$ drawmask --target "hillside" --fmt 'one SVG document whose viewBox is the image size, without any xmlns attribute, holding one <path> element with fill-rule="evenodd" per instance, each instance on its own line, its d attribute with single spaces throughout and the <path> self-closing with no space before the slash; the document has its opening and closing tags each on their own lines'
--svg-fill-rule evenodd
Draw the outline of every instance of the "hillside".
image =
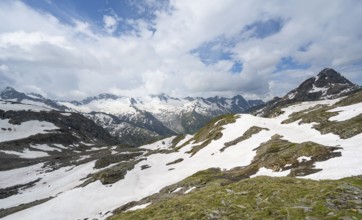
<svg viewBox="0 0 362 220">
<path fill-rule="evenodd" d="M 272 118 L 263 118 L 246 114 L 228 115 L 215 119 L 193 135 L 185 135 L 168 138 L 142 147 L 138 150 L 113 147 L 104 150 L 111 151 L 112 157 L 92 158 L 79 166 L 69 166 L 46 173 L 40 164 L 9 171 L 0 172 L 2 181 L 1 186 L 12 187 L 16 183 L 21 190 L 21 194 L 14 194 L 3 199 L 1 213 L 4 219 L 38 219 L 46 217 L 48 219 L 80 219 L 91 218 L 104 219 L 116 213 L 119 219 L 146 216 L 160 217 L 169 215 L 181 218 L 185 216 L 216 219 L 220 216 L 236 216 L 232 205 L 227 209 L 218 206 L 218 202 L 226 204 L 233 203 L 247 207 L 253 203 L 244 203 L 242 199 L 234 201 L 233 192 L 247 191 L 246 195 L 255 198 L 257 207 L 253 207 L 256 212 L 254 218 L 269 216 L 277 217 L 287 212 L 294 217 L 345 216 L 354 216 L 360 219 L 361 186 L 359 177 L 342 180 L 337 179 L 361 175 L 361 162 L 362 152 L 359 147 L 362 142 L 361 126 L 362 106 L 362 91 L 357 91 L 345 97 L 326 100 L 302 102 L 284 107 Z M 301 207 L 296 209 L 273 209 L 273 203 L 278 204 L 291 200 L 291 197 L 280 199 L 285 196 L 285 191 L 277 192 L 274 198 L 269 195 L 272 188 L 256 193 L 247 187 L 266 181 L 273 187 L 285 187 L 285 182 L 293 182 L 298 189 L 296 193 L 305 200 L 291 204 L 292 207 Z M 260 175 L 294 177 L 318 180 L 325 179 L 336 180 L 318 182 L 310 180 L 278 179 L 261 177 L 253 178 Z M 208 198 L 204 199 L 205 203 L 201 203 L 195 198 L 218 192 L 224 192 L 210 204 Z M 64 184 L 58 185 L 54 178 L 67 174 L 73 178 L 63 178 L 71 187 L 63 188 Z M 325 189 L 326 193 L 315 199 L 313 190 L 306 192 L 308 185 L 317 191 Z M 327 191 L 335 186 L 343 189 L 331 195 Z M 178 203 L 181 210 L 169 209 L 170 205 Z M 48 183 L 57 194 L 46 190 Z M 130 211 L 146 207 L 146 209 L 134 212 Z M 345 202 L 339 205 L 341 195 Z M 166 211 L 161 216 L 156 213 Z M 25 210 L 21 204 L 27 204 Z M 309 203 L 316 200 L 315 204 Z"/>
</svg>

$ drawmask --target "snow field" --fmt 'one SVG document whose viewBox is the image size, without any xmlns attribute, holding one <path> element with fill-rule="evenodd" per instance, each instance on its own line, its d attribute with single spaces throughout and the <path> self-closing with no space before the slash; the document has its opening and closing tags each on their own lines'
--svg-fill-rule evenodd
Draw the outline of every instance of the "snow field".
<svg viewBox="0 0 362 220">
<path fill-rule="evenodd" d="M 32 135 L 38 134 L 41 133 L 49 133 L 48 129 L 49 130 L 59 129 L 54 124 L 47 122 L 35 120 L 27 121 L 19 125 L 14 125 L 9 123 L 9 119 L 0 120 L 0 143 L 1 142 L 2 142 L 20 139 L 28 137 Z M 1 129 L 2 128 L 6 129 L 5 130 Z"/>
</svg>

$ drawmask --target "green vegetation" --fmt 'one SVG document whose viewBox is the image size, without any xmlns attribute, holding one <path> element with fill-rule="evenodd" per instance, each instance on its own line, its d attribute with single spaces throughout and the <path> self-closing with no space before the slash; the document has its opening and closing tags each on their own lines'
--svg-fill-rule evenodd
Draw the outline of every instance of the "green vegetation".
<svg viewBox="0 0 362 220">
<path fill-rule="evenodd" d="M 227 148 L 229 147 L 237 144 L 240 143 L 240 142 L 250 138 L 253 135 L 258 133 L 263 130 L 270 130 L 266 128 L 256 127 L 258 126 L 252 126 L 246 131 L 245 131 L 243 135 L 237 138 L 236 139 L 229 142 L 224 143 L 224 147 L 221 149 L 219 150 L 222 152 Z"/>
<path fill-rule="evenodd" d="M 314 168 L 313 163 L 317 161 L 324 161 L 334 157 L 340 156 L 340 152 L 333 152 L 340 148 L 333 147 L 328 147 L 312 142 L 305 142 L 298 144 L 289 142 L 285 140 L 282 140 L 280 136 L 276 135 L 269 141 L 261 144 L 257 149 L 256 155 L 253 160 L 252 164 L 254 164 L 258 167 L 265 167 L 272 170 L 277 171 L 291 169 L 289 176 L 304 176 L 312 173 L 320 171 Z M 311 160 L 306 162 L 299 162 L 297 159 L 302 156 L 311 157 Z"/>
<path fill-rule="evenodd" d="M 180 159 L 176 159 L 175 161 L 170 162 L 166 164 L 167 166 L 171 165 L 182 162 L 183 160 L 183 158 L 178 158 Z"/>
<path fill-rule="evenodd" d="M 78 187 L 83 187 L 97 180 L 101 180 L 99 181 L 104 185 L 108 184 L 112 184 L 124 178 L 126 174 L 128 171 L 133 169 L 135 165 L 145 159 L 140 159 L 138 160 L 132 160 L 125 162 L 118 163 L 118 164 L 109 168 L 102 170 L 91 175 L 87 177 L 88 179 L 82 184 Z"/>
<path fill-rule="evenodd" d="M 227 179 L 217 178 L 221 172 L 211 171 L 203 171 L 192 176 L 193 179 L 202 178 L 206 176 L 214 176 L 206 186 L 197 189 L 188 194 L 182 195 L 176 195 L 159 200 L 144 209 L 120 213 L 110 218 L 111 220 L 126 219 L 362 219 L 362 177 L 353 177 L 340 180 L 312 181 L 314 180 L 299 179 L 287 177 L 278 178 L 268 177 L 258 177 L 250 179 L 243 179 L 235 182 L 231 182 Z"/>
<path fill-rule="evenodd" d="M 134 153 L 123 154 L 113 155 L 107 155 L 97 160 L 94 167 L 96 169 L 100 169 L 108 166 L 113 163 L 116 163 L 124 161 L 128 161 L 137 157 L 138 156 L 142 155 L 142 152 L 136 152 Z"/>
<path fill-rule="evenodd" d="M 183 145 L 178 148 L 177 149 L 177 150 L 188 144 L 189 144 L 193 141 L 195 143 L 202 143 L 200 144 L 195 146 L 189 151 L 186 153 L 190 153 L 192 157 L 195 154 L 200 150 L 206 146 L 211 143 L 212 140 L 216 140 L 221 138 L 222 136 L 222 132 L 220 132 L 224 129 L 223 126 L 228 124 L 233 123 L 236 121 L 236 115 L 229 114 L 227 115 L 220 116 L 214 119 L 196 133 L 193 138 L 188 141 Z"/>
<path fill-rule="evenodd" d="M 171 148 L 175 148 L 179 142 L 183 140 L 186 136 L 185 134 L 180 134 L 182 135 L 179 135 L 172 140 L 171 143 L 171 145 L 172 143 Z"/>
<path fill-rule="evenodd" d="M 351 119 L 343 121 L 329 122 L 329 121 L 313 126 L 323 134 L 329 133 L 333 133 L 339 135 L 341 139 L 346 139 L 354 136 L 361 133 L 362 131 L 362 114 L 359 115 Z"/>
</svg>

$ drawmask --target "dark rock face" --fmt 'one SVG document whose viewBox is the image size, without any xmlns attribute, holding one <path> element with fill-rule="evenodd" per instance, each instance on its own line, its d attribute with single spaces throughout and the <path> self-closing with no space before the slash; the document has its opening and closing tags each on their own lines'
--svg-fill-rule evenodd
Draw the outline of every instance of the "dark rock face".
<svg viewBox="0 0 362 220">
<path fill-rule="evenodd" d="M 323 69 L 317 76 L 318 77 L 316 81 L 315 80 L 315 85 L 318 87 L 323 87 L 327 85 L 332 83 L 347 84 L 353 86 L 354 84 L 333 69 L 327 68 Z"/>
<path fill-rule="evenodd" d="M 313 101 L 321 99 L 335 98 L 349 91 L 355 90 L 358 86 L 352 83 L 347 79 L 333 69 L 325 68 L 315 77 L 310 78 L 305 81 L 297 88 L 293 90 L 288 93 L 286 98 L 293 99 L 298 102 L 301 101 Z"/>
<path fill-rule="evenodd" d="M 299 102 L 308 101 L 313 101 L 325 99 L 332 99 L 340 97 L 348 94 L 358 90 L 361 87 L 355 84 L 354 84 L 347 79 L 339 73 L 333 69 L 325 68 L 315 77 L 312 77 L 306 80 L 302 83 L 295 89 L 291 91 L 281 98 L 276 98 L 257 108 L 252 109 L 255 114 L 262 116 L 269 117 L 273 110 L 279 107 Z"/>
</svg>

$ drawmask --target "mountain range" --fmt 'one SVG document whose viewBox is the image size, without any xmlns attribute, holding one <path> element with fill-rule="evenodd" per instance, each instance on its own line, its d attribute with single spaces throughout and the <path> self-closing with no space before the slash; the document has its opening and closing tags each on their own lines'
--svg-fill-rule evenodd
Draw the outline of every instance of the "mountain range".
<svg viewBox="0 0 362 220">
<path fill-rule="evenodd" d="M 47 99 L 40 95 L 33 93 L 27 94 L 19 92 L 10 87 L 8 87 L 0 93 L 0 98 L 4 100 L 13 101 L 41 106 L 60 111 L 74 112 L 78 112 L 91 119 L 99 125 L 106 129 L 111 135 L 123 143 L 128 145 L 137 146 L 172 135 L 179 134 L 194 133 L 213 118 L 223 114 L 236 113 L 242 113 L 253 107 L 263 104 L 262 100 L 246 100 L 240 95 L 229 98 L 220 97 L 204 98 L 198 97 L 174 98 L 164 94 L 156 95 L 152 95 L 142 98 L 123 97 L 110 94 L 103 94 L 93 97 L 89 97 L 81 101 L 70 101 L 70 102 Z"/>
</svg>

